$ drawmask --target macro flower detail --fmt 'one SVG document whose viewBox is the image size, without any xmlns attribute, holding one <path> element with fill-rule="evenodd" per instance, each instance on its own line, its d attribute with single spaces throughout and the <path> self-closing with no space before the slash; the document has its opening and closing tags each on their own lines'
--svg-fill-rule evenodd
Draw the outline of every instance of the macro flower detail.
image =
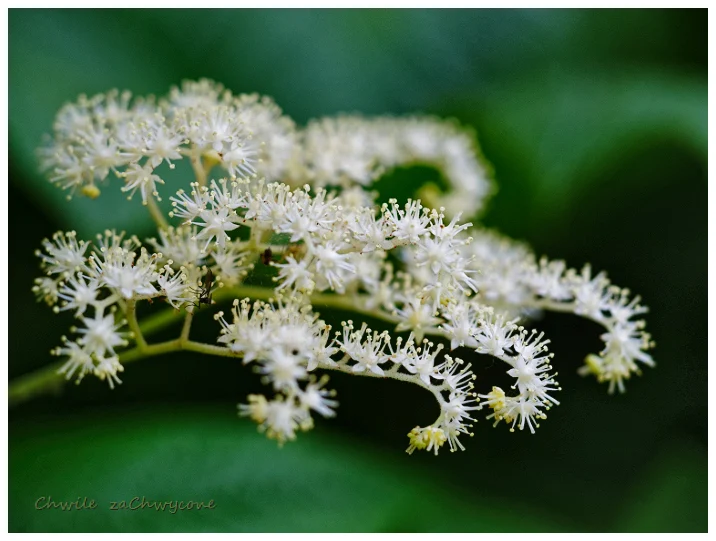
<svg viewBox="0 0 716 541">
<path fill-rule="evenodd" d="M 428 116 L 366 118 L 354 115 L 313 120 L 299 127 L 268 97 L 233 94 L 217 82 L 188 80 L 161 98 L 134 99 L 129 92 L 112 91 L 66 105 L 59 111 L 49 143 L 38 154 L 51 182 L 71 193 L 96 198 L 115 180 L 130 199 L 138 193 L 157 226 L 157 235 L 144 241 L 117 231 L 104 231 L 91 241 L 78 239 L 76 232 L 58 232 L 37 251 L 43 273 L 32 288 L 39 300 L 75 316 L 77 324 L 53 352 L 62 359 L 54 371 L 78 382 L 91 374 L 115 387 L 128 362 L 181 350 L 234 358 L 259 374 L 267 392 L 250 394 L 237 410 L 281 445 L 314 426 L 314 416 L 333 418 L 340 404 L 325 372 L 410 382 L 431 394 L 440 410 L 432 425 L 410 429 L 408 451 L 462 450 L 482 409 L 489 421 L 533 433 L 558 401 L 559 385 L 549 338 L 530 325 L 544 311 L 570 312 L 602 325 L 603 350 L 588 355 L 579 372 L 606 383 L 608 392 L 624 391 L 626 379 L 655 364 L 649 352 L 654 345 L 641 317 L 647 310 L 628 290 L 612 285 L 604 272 L 594 273 L 588 264 L 576 271 L 561 261 L 537 257 L 527 246 L 478 225 L 478 214 L 493 190 L 473 132 L 455 122 Z M 415 198 L 402 202 L 375 191 L 374 181 L 392 168 L 428 164 L 446 180 L 444 192 L 433 185 L 422 187 Z M 477 378 L 472 368 L 480 354 L 499 360 L 514 384 L 503 389 Z M 214 344 L 191 340 L 192 320 L 210 311 L 217 325 Z M 159 328 L 182 320 L 178 338 L 151 343 L 150 334 Z M 195 179 L 183 186 L 172 170 L 183 159 L 191 166 Z M 328 317 L 334 308 L 355 314 L 338 325 Z M 158 204 L 164 196 L 172 208 L 166 216 Z M 153 312 L 146 320 L 138 316 L 145 307 Z"/>
</svg>

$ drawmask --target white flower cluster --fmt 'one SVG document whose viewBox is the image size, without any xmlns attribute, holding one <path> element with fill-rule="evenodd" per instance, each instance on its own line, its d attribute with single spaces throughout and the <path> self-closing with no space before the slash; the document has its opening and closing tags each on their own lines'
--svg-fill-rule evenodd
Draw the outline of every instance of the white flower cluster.
<svg viewBox="0 0 716 541">
<path fill-rule="evenodd" d="M 208 80 L 184 82 L 181 88 L 173 88 L 167 97 L 157 100 L 153 97 L 132 99 L 131 93 L 114 91 L 92 97 L 80 96 L 77 102 L 65 105 L 57 115 L 52 139 L 40 152 L 43 167 L 50 172 L 50 181 L 73 191 L 79 188 L 84 195 L 96 198 L 100 193 L 99 185 L 112 173 L 124 180 L 123 190 L 131 197 L 138 190 L 145 205 L 151 196 L 159 198 L 159 185 L 166 183 L 154 170 L 165 161 L 173 169 L 175 161 L 188 157 L 197 171 L 203 166 L 220 166 L 231 178 L 259 176 L 269 181 L 284 181 L 294 187 L 310 182 L 314 187 L 332 186 L 369 185 L 387 169 L 403 165 L 427 164 L 436 168 L 451 187 L 450 193 L 433 197 L 435 203 L 446 207 L 451 214 L 462 212 L 473 214 L 480 210 L 491 189 L 485 166 L 479 161 L 473 133 L 453 122 L 431 117 L 392 118 L 382 117 L 371 119 L 347 116 L 313 121 L 304 129 L 298 129 L 271 99 L 253 94 L 234 96 L 220 85 Z"/>
<path fill-rule="evenodd" d="M 215 317 L 223 327 L 218 341 L 243 357 L 244 364 L 257 363 L 258 372 L 263 374 L 265 382 L 272 385 L 277 394 L 272 400 L 268 400 L 262 395 L 250 395 L 248 405 L 239 405 L 240 413 L 252 417 L 268 435 L 281 443 L 295 438 L 295 431 L 312 429 L 311 409 L 326 417 L 335 415 L 333 409 L 338 403 L 331 398 L 335 393 L 324 388 L 328 378 L 324 376 L 319 380 L 309 374 L 318 367 L 333 363 L 331 357 L 337 350 L 329 340 L 330 327 L 313 314 L 309 306 L 302 306 L 294 301 L 276 306 L 260 301 L 251 303 L 249 299 L 236 299 L 232 311 L 233 321 L 229 324 L 221 311 Z"/>
<path fill-rule="evenodd" d="M 641 373 L 637 362 L 653 367 L 655 363 L 647 351 L 654 345 L 649 334 L 644 331 L 645 322 L 637 318 L 648 310 L 641 305 L 639 296 L 631 298 L 629 290 L 613 286 L 603 272 L 593 276 L 590 265 L 585 265 L 582 270 L 568 269 L 564 261 L 551 261 L 545 258 L 537 259 L 527 247 L 488 230 L 472 231 L 473 241 L 467 250 L 474 256 L 473 266 L 482 271 L 476 277 L 480 300 L 506 312 L 528 317 L 535 315 L 536 311 L 547 310 L 570 312 L 592 320 L 604 327 L 606 331 L 601 337 L 605 345 L 599 355 L 589 355 L 580 371 L 582 375 L 593 374 L 601 381 L 609 382 L 609 393 L 613 392 L 616 387 L 624 393 L 624 381 L 634 373 Z"/>
<path fill-rule="evenodd" d="M 168 97 L 156 101 L 153 97 L 133 99 L 130 92 L 113 91 L 90 98 L 81 95 L 77 102 L 65 105 L 58 114 L 54 126 L 54 135 L 50 144 L 41 150 L 42 165 L 51 172 L 50 180 L 65 188 L 80 188 L 83 194 L 96 198 L 100 193 L 97 183 L 105 180 L 112 171 L 124 181 L 123 191 L 129 192 L 129 197 L 139 190 L 145 204 L 151 196 L 158 197 L 158 184 L 165 184 L 154 170 L 165 161 L 173 169 L 173 162 L 188 157 L 196 166 L 202 158 L 222 166 L 232 177 L 255 174 L 283 176 L 294 151 L 296 135 L 295 126 L 270 99 L 251 95 L 233 96 L 220 85 L 207 80 L 186 82 L 181 89 L 173 88 Z"/>
<path fill-rule="evenodd" d="M 366 186 L 387 170 L 400 165 L 428 164 L 436 168 L 450 185 L 451 192 L 434 198 L 433 205 L 444 207 L 450 216 L 464 213 L 472 216 L 482 209 L 483 202 L 491 191 L 485 167 L 478 158 L 474 134 L 455 123 L 432 117 L 382 118 L 368 119 L 358 116 L 340 116 L 311 121 L 302 133 L 300 151 L 305 173 L 302 178 L 317 187 L 338 184 L 347 187 L 357 184 Z"/>
<path fill-rule="evenodd" d="M 33 291 L 57 312 L 71 310 L 81 323 L 81 327 L 71 329 L 78 335 L 73 341 L 63 336 L 63 346 L 53 351 L 55 355 L 66 357 L 66 362 L 59 371 L 69 379 L 75 377 L 78 384 L 86 374 L 93 374 L 108 381 L 111 387 L 121 382 L 116 374 L 124 370 L 115 348 L 128 346 L 128 337 L 134 337 L 135 329 L 131 329 L 136 315 L 133 308 L 138 301 L 162 299 L 178 310 L 183 308 L 192 311 L 199 300 L 202 276 L 209 269 L 226 277 L 229 284 L 244 277 L 248 268 L 241 266 L 242 256 L 234 257 L 236 245 L 226 246 L 224 251 L 200 252 L 190 228 L 160 230 L 161 242 L 149 241 L 163 251 L 149 253 L 136 237 L 124 238 L 124 234 L 108 230 L 97 236 L 96 243 L 78 240 L 75 232 L 57 232 L 52 238 L 43 240 L 43 250 L 36 251 L 46 275 L 37 279 Z M 129 322 L 131 332 L 122 331 Z M 125 314 L 124 318 L 117 318 L 117 311 Z"/>
<path fill-rule="evenodd" d="M 123 370 L 115 349 L 127 345 L 126 334 L 119 330 L 126 322 L 115 317 L 116 303 L 122 298 L 149 294 L 151 287 L 148 281 L 157 279 L 156 262 L 143 251 L 139 257 L 133 249 L 139 245 L 135 238 L 125 239 L 110 232 L 98 237 L 97 245 L 90 254 L 85 254 L 92 245 L 85 241 L 77 240 L 75 232 L 62 233 L 58 231 L 51 240 L 47 239 L 43 242 L 44 251 L 37 251 L 47 276 L 36 280 L 34 291 L 57 310 L 73 310 L 82 327 L 73 329 L 79 335 L 74 341 L 63 336 L 63 346 L 53 351 L 55 355 L 66 357 L 66 362 L 61 369 L 68 379 L 76 375 L 78 383 L 88 372 L 108 381 L 111 387 L 119 380 L 117 373 Z"/>
<path fill-rule="evenodd" d="M 97 196 L 95 184 L 113 170 L 125 179 L 124 191 L 139 191 L 149 204 L 163 180 L 153 171 L 161 162 L 190 157 L 197 180 L 171 197 L 173 227 L 158 219 L 159 239 L 149 239 L 152 253 L 137 242 L 107 231 L 94 248 L 68 232 L 45 242 L 41 255 L 47 276 L 37 281 L 36 292 L 59 310 L 73 309 L 86 327 L 56 352 L 69 358 L 61 370 L 67 375 L 93 373 L 116 382 L 122 356 L 114 351 L 134 338 L 134 357 L 184 349 L 236 357 L 253 365 L 273 391 L 273 397 L 256 394 L 238 408 L 281 444 L 313 426 L 312 412 L 333 417 L 337 403 L 317 369 L 408 381 L 431 392 L 441 408 L 435 423 L 411 430 L 409 450 L 464 449 L 459 437 L 471 434 L 474 411 L 489 407 L 488 419 L 533 432 L 553 404 L 558 386 L 544 334 L 524 328 L 524 322 L 543 310 L 566 311 L 589 318 L 606 327 L 603 352 L 588 356 L 581 373 L 591 373 L 623 392 L 625 380 L 639 371 L 638 363 L 654 365 L 647 351 L 653 345 L 638 316 L 646 311 L 628 291 L 611 285 L 603 273 L 593 276 L 588 265 L 579 273 L 559 261 L 538 260 L 527 247 L 461 220 L 461 213 L 479 210 L 489 189 L 473 138 L 455 124 L 430 118 L 368 120 L 353 116 L 313 121 L 300 130 L 267 98 L 232 95 L 212 82 L 186 83 L 163 100 L 131 100 L 128 94 L 111 93 L 64 107 L 57 119 L 53 144 L 43 154 L 55 182 Z M 419 163 L 432 164 L 449 180 L 450 190 L 441 196 L 445 206 L 429 209 L 418 200 L 378 202 L 369 184 L 389 167 Z M 135 303 L 162 297 L 178 312 L 187 312 L 181 339 L 147 346 L 136 318 Z M 470 365 L 442 351 L 448 345 L 503 360 L 508 375 L 514 379 L 510 394 L 495 386 L 479 395 Z M 230 317 L 216 313 L 221 328 L 217 346 L 189 341 L 188 332 L 197 305 L 211 302 L 212 288 L 234 302 Z M 345 321 L 334 333 L 313 309 L 318 306 L 340 308 L 387 322 L 402 336 Z M 273 273 L 274 287 L 251 286 L 244 281 L 258 263 Z M 207 178 L 216 164 L 229 174 L 215 181 Z M 93 320 L 83 316 L 88 305 L 94 310 Z M 131 333 L 119 332 L 126 322 Z"/>
</svg>

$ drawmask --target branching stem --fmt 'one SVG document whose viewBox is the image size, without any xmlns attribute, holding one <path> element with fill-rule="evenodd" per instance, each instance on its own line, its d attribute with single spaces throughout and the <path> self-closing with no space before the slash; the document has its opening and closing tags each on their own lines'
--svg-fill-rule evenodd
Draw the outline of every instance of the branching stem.
<svg viewBox="0 0 716 541">
<path fill-rule="evenodd" d="M 126 315 L 127 321 L 136 343 L 139 348 L 143 348 L 147 347 L 147 343 L 143 335 L 136 316 L 136 301 L 132 299 L 127 302 L 126 309 Z"/>
<path fill-rule="evenodd" d="M 202 160 L 199 149 L 194 147 L 190 156 L 190 160 L 194 173 L 196 180 L 200 186 L 206 186 L 207 182 L 207 172 Z"/>
<path fill-rule="evenodd" d="M 169 225 L 161 210 L 160 210 L 156 200 L 152 194 L 147 194 L 146 205 L 152 218 L 156 224 L 159 229 L 165 230 L 169 228 Z"/>
<path fill-rule="evenodd" d="M 225 347 L 193 341 L 189 339 L 194 313 L 169 308 L 152 315 L 139 322 L 136 315 L 136 300 L 131 300 L 126 303 L 126 319 L 137 346 L 120 354 L 120 362 L 124 364 L 148 357 L 184 350 L 212 355 L 237 358 L 241 355 Z M 62 386 L 63 378 L 58 372 L 63 363 L 54 363 L 45 367 L 16 379 L 9 384 L 9 401 L 12 406 L 37 396 L 58 390 Z M 396 317 L 384 311 L 364 308 L 364 299 L 359 295 L 346 296 L 319 293 L 311 296 L 310 300 L 313 305 L 349 311 L 393 323 L 398 322 Z M 438 388 L 427 386 L 418 376 L 400 373 L 397 369 L 391 369 L 383 376 L 368 371 L 355 373 L 349 364 L 340 362 L 334 365 L 322 364 L 319 368 L 372 377 L 387 377 L 416 384 L 432 392 L 440 405 L 443 401 Z M 250 298 L 260 300 L 268 300 L 276 297 L 276 293 L 273 289 L 259 286 L 242 285 L 232 288 L 224 288 L 214 294 L 215 301 L 221 303 L 238 298 Z M 146 337 L 177 322 L 182 318 L 183 313 L 184 321 L 179 338 L 154 344 L 148 344 Z M 429 334 L 444 334 L 440 329 L 433 329 Z"/>
<path fill-rule="evenodd" d="M 183 343 L 187 343 L 189 340 L 189 336 L 193 319 L 194 311 L 192 310 L 191 312 L 187 310 L 186 314 L 181 334 L 179 339 Z"/>
</svg>

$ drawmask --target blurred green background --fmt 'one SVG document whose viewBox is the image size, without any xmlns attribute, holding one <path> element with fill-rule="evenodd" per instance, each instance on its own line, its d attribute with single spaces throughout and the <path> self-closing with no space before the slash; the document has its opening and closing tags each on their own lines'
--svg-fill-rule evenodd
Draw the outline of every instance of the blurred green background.
<svg viewBox="0 0 716 541">
<path fill-rule="evenodd" d="M 184 78 L 210 77 L 235 91 L 269 94 L 298 122 L 343 111 L 369 114 L 422 112 L 455 117 L 476 128 L 485 154 L 494 166 L 499 189 L 482 221 L 528 243 L 540 254 L 606 270 L 614 282 L 640 293 L 651 309 L 647 324 L 655 339 L 657 368 L 630 382 L 626 395 L 608 396 L 604 387 L 574 374 L 586 354 L 600 349 L 598 326 L 574 317 L 551 313 L 535 324 L 552 339 L 563 401 L 534 436 L 479 422 L 465 453 L 407 456 L 407 432 L 414 426 L 431 422 L 436 413 L 428 395 L 398 383 L 333 375 L 341 403 L 338 416 L 281 449 L 257 433 L 251 422 L 235 418 L 235 405 L 261 384 L 236 361 L 188 355 L 163 356 L 128 366 L 116 391 L 95 379 L 9 411 L 9 531 L 707 531 L 707 301 L 707 10 L 349 10 L 54 11 L 13 9 L 9 18 L 9 262 L 9 378 L 16 377 L 51 362 L 50 352 L 73 321 L 35 303 L 30 289 L 39 269 L 33 251 L 55 230 L 74 228 L 86 237 L 106 227 L 120 227 L 145 236 L 152 229 L 139 202 L 123 203 L 116 184 L 96 200 L 67 200 L 39 174 L 33 153 L 63 102 L 116 87 L 160 95 Z M 216 510 L 178 513 L 108 511 L 109 502 L 134 498 L 216 501 Z M 35 511 L 34 500 L 49 495 L 56 500 L 86 497 L 98 500 L 97 511 Z M 474 361 L 483 388 L 502 381 L 504 369 L 485 357 Z M 396 172 L 383 186 L 403 194 L 425 171 Z M 212 341 L 217 331 L 208 314 L 196 335 Z"/>
</svg>

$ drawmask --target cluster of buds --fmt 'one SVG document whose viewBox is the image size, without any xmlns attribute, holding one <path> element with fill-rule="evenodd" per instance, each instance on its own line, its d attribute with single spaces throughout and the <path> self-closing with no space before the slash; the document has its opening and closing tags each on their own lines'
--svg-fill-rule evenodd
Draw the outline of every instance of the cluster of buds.
<svg viewBox="0 0 716 541">
<path fill-rule="evenodd" d="M 317 120 L 300 129 L 268 98 L 231 94 L 212 81 L 187 82 L 162 99 L 132 99 L 129 93 L 112 92 L 65 106 L 58 115 L 53 139 L 40 153 L 54 183 L 95 198 L 112 171 L 131 195 L 138 190 L 158 225 L 158 236 L 144 243 L 108 230 L 93 243 L 78 240 L 73 232 L 56 234 L 39 253 L 45 275 L 36 281 L 35 292 L 56 310 L 74 310 L 82 325 L 54 352 L 66 358 L 60 372 L 78 380 L 90 373 L 116 384 L 125 360 L 182 349 L 240 358 L 260 373 L 272 396 L 253 394 L 238 412 L 253 419 L 266 434 L 282 443 L 313 426 L 312 414 L 333 417 L 337 403 L 323 370 L 411 382 L 432 393 L 441 410 L 434 424 L 409 431 L 409 450 L 464 449 L 460 438 L 471 434 L 475 411 L 488 408 L 488 419 L 534 432 L 554 404 L 558 386 L 544 335 L 523 325 L 542 310 L 573 312 L 603 325 L 604 350 L 588 356 L 580 371 L 621 390 L 640 364 L 654 365 L 648 350 L 653 344 L 638 316 L 647 311 L 628 291 L 611 285 L 604 274 L 568 269 L 563 262 L 537 258 L 527 247 L 460 218 L 475 215 L 491 191 L 473 134 L 454 122 L 425 117 L 367 119 L 353 116 Z M 418 163 L 434 166 L 448 181 L 445 193 L 428 192 L 431 205 L 418 200 L 380 202 L 371 182 L 390 168 Z M 147 345 L 137 318 L 136 303 L 163 298 L 185 322 L 180 339 Z M 515 384 L 507 391 L 477 382 L 469 364 L 445 351 L 470 350 L 501 360 Z M 215 313 L 220 328 L 216 344 L 203 344 L 189 340 L 191 320 L 199 305 L 210 302 L 212 296 L 234 300 L 230 313 Z M 187 157 L 197 177 L 189 187 L 174 186 L 169 217 L 161 215 L 155 200 L 172 179 L 159 177 L 156 167 Z M 375 330 L 348 319 L 336 330 L 320 319 L 319 308 L 338 308 L 383 321 L 395 330 Z M 273 276 L 272 288 L 246 284 L 256 265 L 266 265 Z"/>
</svg>

